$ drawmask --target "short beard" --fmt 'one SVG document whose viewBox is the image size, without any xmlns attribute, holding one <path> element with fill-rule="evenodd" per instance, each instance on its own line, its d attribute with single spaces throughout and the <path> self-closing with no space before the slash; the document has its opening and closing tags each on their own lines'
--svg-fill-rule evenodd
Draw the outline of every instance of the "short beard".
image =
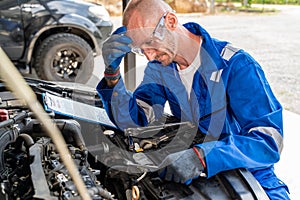
<svg viewBox="0 0 300 200">
<path fill-rule="evenodd" d="M 163 47 L 164 45 L 163 51 L 164 51 L 168 54 L 169 58 L 169 60 L 163 63 L 161 63 L 165 66 L 167 66 L 169 65 L 174 61 L 176 54 L 178 46 L 175 40 L 175 38 L 171 31 L 167 30 L 166 31 L 165 36 L 163 44 L 164 44 Z"/>
</svg>

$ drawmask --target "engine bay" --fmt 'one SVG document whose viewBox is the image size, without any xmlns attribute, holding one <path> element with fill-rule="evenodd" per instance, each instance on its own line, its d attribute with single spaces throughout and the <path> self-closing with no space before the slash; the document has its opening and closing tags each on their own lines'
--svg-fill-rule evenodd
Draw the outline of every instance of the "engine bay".
<svg viewBox="0 0 300 200">
<path fill-rule="evenodd" d="M 195 143 L 203 142 L 204 136 L 198 132 L 196 127 L 187 122 L 181 122 L 172 116 L 167 114 L 161 119 L 146 127 L 133 127 L 122 131 L 111 125 L 90 120 L 75 114 L 56 112 L 45 109 L 55 125 L 59 128 L 72 158 L 78 169 L 78 174 L 82 179 L 92 200 L 111 199 L 137 200 L 141 199 L 148 200 L 159 199 L 163 200 L 188 199 L 265 199 L 265 193 L 250 172 L 245 169 L 239 169 L 223 172 L 209 179 L 203 174 L 189 185 L 180 184 L 163 180 L 159 175 L 159 165 L 168 153 L 189 147 Z M 22 100 L 18 99 L 0 82 L 0 182 L 1 188 L 0 199 L 6 200 L 29 199 L 72 200 L 81 199 L 76 187 L 52 140 L 43 129 L 43 125 L 35 117 Z M 94 89 L 66 84 L 27 79 L 27 82 L 33 90 L 41 103 L 45 106 L 45 94 L 50 94 L 58 97 L 58 101 L 65 99 L 80 103 L 76 105 L 76 111 L 81 110 L 80 105 L 84 104 L 98 109 L 103 109 L 102 103 Z M 82 109 L 83 114 L 87 109 Z"/>
</svg>

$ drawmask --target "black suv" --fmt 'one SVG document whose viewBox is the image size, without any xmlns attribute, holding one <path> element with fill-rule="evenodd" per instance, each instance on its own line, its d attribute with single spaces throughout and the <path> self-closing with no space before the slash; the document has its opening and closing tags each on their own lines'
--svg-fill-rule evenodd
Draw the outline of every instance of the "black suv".
<svg viewBox="0 0 300 200">
<path fill-rule="evenodd" d="M 108 37 L 112 30 L 113 25 L 109 18 L 109 14 L 106 9 L 102 5 L 76 0 L 0 0 L 0 46 L 19 69 L 23 72 L 32 73 L 34 67 L 38 77 L 43 80 L 77 82 L 84 83 L 88 81 L 92 75 L 94 67 L 94 56 L 99 55 L 101 43 Z"/>
</svg>

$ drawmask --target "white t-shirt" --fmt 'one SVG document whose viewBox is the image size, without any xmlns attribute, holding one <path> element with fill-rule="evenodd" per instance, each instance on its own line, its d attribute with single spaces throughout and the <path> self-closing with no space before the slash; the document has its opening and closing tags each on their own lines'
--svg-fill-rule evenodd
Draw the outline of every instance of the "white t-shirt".
<svg viewBox="0 0 300 200">
<path fill-rule="evenodd" d="M 198 53 L 195 58 L 191 64 L 191 65 L 186 68 L 182 70 L 181 71 L 178 65 L 177 66 L 179 75 L 181 79 L 181 80 L 185 87 L 188 94 L 188 98 L 190 98 L 190 94 L 192 89 L 193 78 L 195 73 L 199 67 L 201 63 L 200 56 L 200 47 Z"/>
</svg>

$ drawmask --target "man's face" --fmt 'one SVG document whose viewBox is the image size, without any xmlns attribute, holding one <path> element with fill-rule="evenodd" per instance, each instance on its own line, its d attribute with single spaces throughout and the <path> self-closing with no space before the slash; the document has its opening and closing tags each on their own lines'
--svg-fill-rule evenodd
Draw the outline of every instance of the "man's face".
<svg viewBox="0 0 300 200">
<path fill-rule="evenodd" d="M 132 47 L 132 52 L 145 55 L 149 61 L 154 60 L 161 62 L 165 66 L 170 64 L 174 59 L 176 54 L 177 48 L 174 36 L 172 32 L 165 27 L 164 21 L 165 13 L 159 21 L 155 27 L 141 27 L 133 29 L 128 30 L 126 34 L 128 36 L 133 40 Z"/>
</svg>

